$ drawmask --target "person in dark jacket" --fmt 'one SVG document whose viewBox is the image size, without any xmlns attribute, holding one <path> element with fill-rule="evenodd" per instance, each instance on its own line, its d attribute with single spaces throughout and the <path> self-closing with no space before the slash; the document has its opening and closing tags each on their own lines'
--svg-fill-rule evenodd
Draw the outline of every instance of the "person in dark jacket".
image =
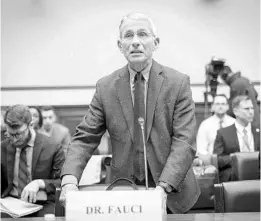
<svg viewBox="0 0 261 221">
<path fill-rule="evenodd" d="M 251 100 L 253 104 L 254 110 L 254 116 L 253 123 L 256 127 L 260 127 L 260 110 L 258 98 L 258 94 L 253 85 L 248 79 L 242 76 L 241 77 L 241 72 L 233 72 L 229 66 L 225 66 L 223 70 L 220 75 L 220 76 L 224 81 L 230 88 L 229 106 L 230 106 L 228 113 L 229 116 L 235 117 L 235 116 L 232 109 L 232 100 L 239 95 L 247 95 Z"/>
</svg>

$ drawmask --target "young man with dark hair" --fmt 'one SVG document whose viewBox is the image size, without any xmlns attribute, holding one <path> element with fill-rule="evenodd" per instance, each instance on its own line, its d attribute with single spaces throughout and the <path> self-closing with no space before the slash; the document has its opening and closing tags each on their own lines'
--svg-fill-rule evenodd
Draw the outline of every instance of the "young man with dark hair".
<svg viewBox="0 0 261 221">
<path fill-rule="evenodd" d="M 41 108 L 42 118 L 43 116 L 43 123 L 42 127 L 39 131 L 39 132 L 44 134 L 49 137 L 52 137 L 55 141 L 55 142 L 63 144 L 62 145 L 65 153 L 66 153 L 68 146 L 71 140 L 71 136 L 68 128 L 56 122 L 56 115 L 53 107 L 51 106 L 45 106 Z"/>
<path fill-rule="evenodd" d="M 6 127 L 6 135 L 7 139 L 1 142 L 1 181 L 4 185 L 1 188 L 1 197 L 12 196 L 31 203 L 43 204 L 43 209 L 32 215 L 34 216 L 43 216 L 48 213 L 54 213 L 55 209 L 55 193 L 56 189 L 60 184 L 60 180 L 59 178 L 62 166 L 65 158 L 62 146 L 46 136 L 35 131 L 32 125 L 32 118 L 29 107 L 22 105 L 15 105 L 8 108 L 7 109 L 4 116 L 4 120 Z M 38 194 L 40 190 L 46 192 L 47 199 L 38 200 Z"/>
</svg>

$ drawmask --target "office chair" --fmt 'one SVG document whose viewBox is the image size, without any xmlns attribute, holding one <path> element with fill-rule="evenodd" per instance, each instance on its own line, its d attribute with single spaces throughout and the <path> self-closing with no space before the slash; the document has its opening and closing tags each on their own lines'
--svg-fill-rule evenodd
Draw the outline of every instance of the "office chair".
<svg viewBox="0 0 261 221">
<path fill-rule="evenodd" d="M 259 160 L 259 152 L 248 152 L 250 153 L 242 152 L 238 152 L 230 155 L 231 156 L 232 164 L 232 179 L 233 181 L 242 180 L 251 180 L 260 179 Z"/>
<path fill-rule="evenodd" d="M 260 180 L 243 180 L 245 181 L 240 181 L 224 182 L 219 184 L 215 184 L 214 187 L 215 187 L 214 192 L 215 212 L 225 213 L 230 212 L 260 212 Z"/>
</svg>

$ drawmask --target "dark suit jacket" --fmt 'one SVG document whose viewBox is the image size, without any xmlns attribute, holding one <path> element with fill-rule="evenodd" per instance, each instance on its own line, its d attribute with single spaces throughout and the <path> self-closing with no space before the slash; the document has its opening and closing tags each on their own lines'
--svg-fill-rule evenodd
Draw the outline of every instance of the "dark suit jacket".
<svg viewBox="0 0 261 221">
<path fill-rule="evenodd" d="M 231 126 L 223 128 L 217 131 L 217 134 L 216 139 L 214 145 L 214 154 L 218 154 L 218 163 L 220 175 L 220 181 L 223 182 L 229 181 L 231 178 L 231 160 L 230 155 L 231 153 L 240 152 L 240 148 L 237 134 L 237 130 L 235 126 L 235 124 L 231 125 Z M 254 142 L 255 151 L 260 151 L 260 128 L 256 127 L 252 124 L 252 131 Z"/>
<path fill-rule="evenodd" d="M 169 194 L 168 199 L 168 206 L 173 212 L 182 213 L 190 209 L 197 200 L 200 193 L 200 190 L 191 167 L 195 154 L 195 149 L 191 146 L 195 138 L 196 124 L 194 112 L 195 108 L 191 93 L 189 77 L 174 70 L 159 64 L 154 61 L 150 73 L 147 99 L 146 122 L 146 129 L 147 133 L 146 140 L 148 163 L 155 183 L 162 181 L 166 182 L 175 188 L 178 192 Z M 132 147 L 133 140 L 134 118 L 133 107 L 130 86 L 128 67 L 126 66 L 105 77 L 98 81 L 95 94 L 84 119 L 77 127 L 76 132 L 70 145 L 68 151 L 62 173 L 62 175 L 71 174 L 75 176 L 79 181 L 84 168 L 91 156 L 93 152 L 97 147 L 106 128 L 110 135 L 112 146 L 112 160 L 111 167 L 113 180 L 120 177 L 133 178 L 133 161 L 134 151 Z"/>
<path fill-rule="evenodd" d="M 42 179 L 45 183 L 47 195 L 47 200 L 55 201 L 55 193 L 56 187 L 60 186 L 60 173 L 65 159 L 64 152 L 61 145 L 56 143 L 50 138 L 42 134 L 36 132 L 36 136 L 35 143 L 33 148 L 32 171 L 32 180 L 38 179 Z M 10 144 L 8 140 L 6 140 L 1 143 L 1 183 L 6 184 L 1 189 L 1 194 L 3 198 L 8 195 L 12 188 L 14 164 L 15 160 L 15 148 Z"/>
</svg>

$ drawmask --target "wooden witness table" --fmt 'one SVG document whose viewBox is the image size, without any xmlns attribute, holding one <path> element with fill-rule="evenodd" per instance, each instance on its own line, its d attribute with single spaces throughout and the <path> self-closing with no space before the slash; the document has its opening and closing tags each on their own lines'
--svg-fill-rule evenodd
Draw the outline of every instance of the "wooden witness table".
<svg viewBox="0 0 261 221">
<path fill-rule="evenodd" d="M 172 214 L 167 216 L 167 221 L 259 221 L 260 219 L 260 213 L 258 212 L 254 212 L 250 213 L 215 213 L 195 214 Z M 17 219 L 9 218 L 3 218 L 0 220 L 5 221 L 44 221 L 43 217 L 39 218 L 21 218 Z M 65 217 L 56 217 L 56 221 L 66 221 Z"/>
</svg>

